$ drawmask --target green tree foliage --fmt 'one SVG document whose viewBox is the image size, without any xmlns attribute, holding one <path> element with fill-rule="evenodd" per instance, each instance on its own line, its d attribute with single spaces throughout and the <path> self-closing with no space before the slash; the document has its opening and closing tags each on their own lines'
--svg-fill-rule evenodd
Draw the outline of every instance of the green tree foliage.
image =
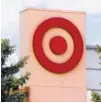
<svg viewBox="0 0 101 103">
<path fill-rule="evenodd" d="M 101 95 L 99 93 L 92 91 L 91 96 L 92 96 L 91 101 L 96 102 L 101 102 Z"/>
<path fill-rule="evenodd" d="M 15 46 L 10 46 L 10 43 L 8 39 L 2 39 L 1 42 L 1 101 L 4 102 L 23 102 L 26 96 L 28 96 L 28 92 L 22 92 L 19 90 L 19 86 L 21 88 L 22 86 L 23 88 L 23 86 L 29 78 L 30 73 L 26 73 L 26 74 L 18 78 L 14 75 L 19 72 L 21 68 L 23 68 L 26 63 L 27 65 L 28 56 L 26 56 L 20 59 L 16 64 L 12 64 L 9 66 L 6 65 L 7 60 L 9 56 L 13 53 L 14 53 L 15 49 Z"/>
<path fill-rule="evenodd" d="M 92 96 L 91 101 L 96 102 L 101 102 L 101 95 L 99 93 L 92 91 L 91 96 L 91 98 Z M 97 52 L 99 56 L 100 61 L 101 59 L 101 46 L 97 45 Z M 101 62 L 100 63 L 101 65 Z M 100 84 L 101 84 L 101 83 L 100 82 Z"/>
</svg>

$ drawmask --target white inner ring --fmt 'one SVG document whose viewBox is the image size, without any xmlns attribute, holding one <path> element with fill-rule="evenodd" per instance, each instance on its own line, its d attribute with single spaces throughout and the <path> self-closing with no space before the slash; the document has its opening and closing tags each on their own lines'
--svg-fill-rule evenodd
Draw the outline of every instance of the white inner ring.
<svg viewBox="0 0 101 103">
<path fill-rule="evenodd" d="M 49 30 L 48 30 L 45 34 L 43 38 L 43 42 L 42 43 L 43 49 L 45 54 L 48 58 L 49 59 L 53 62 L 57 63 L 61 64 L 59 63 L 64 63 L 68 60 L 69 60 L 72 55 L 74 50 L 74 46 L 72 38 L 70 34 L 65 30 L 61 28 L 53 28 Z M 63 54 L 59 55 L 54 54 L 51 50 L 50 47 L 50 43 L 51 39 L 55 37 L 56 36 L 60 36 L 64 38 L 67 44 L 67 48 L 65 52 Z"/>
</svg>

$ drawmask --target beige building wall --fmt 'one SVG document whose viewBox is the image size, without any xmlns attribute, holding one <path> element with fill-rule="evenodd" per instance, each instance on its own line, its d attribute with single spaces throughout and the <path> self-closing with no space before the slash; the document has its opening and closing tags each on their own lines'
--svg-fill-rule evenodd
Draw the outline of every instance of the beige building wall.
<svg viewBox="0 0 101 103">
<path fill-rule="evenodd" d="M 85 55 L 85 49 L 86 51 L 85 42 L 85 13 L 81 12 L 65 11 L 57 11 L 47 10 L 31 9 L 27 9 L 21 12 L 20 13 L 20 50 L 21 56 L 24 56 L 29 55 L 30 57 L 27 65 L 23 71 L 22 71 L 24 74 L 25 70 L 31 73 L 30 80 L 29 80 L 27 85 L 30 87 L 30 101 L 46 101 L 50 102 L 53 101 L 64 102 L 62 101 L 71 102 L 82 102 L 86 101 L 86 74 Z M 45 20 L 46 19 L 50 18 L 53 17 L 62 17 L 67 19 L 71 21 L 79 30 L 82 36 L 84 44 L 84 48 L 83 57 L 82 57 L 80 62 L 79 63 L 72 71 L 62 74 L 56 74 L 48 71 L 41 66 L 37 60 L 33 51 L 33 39 L 34 33 L 39 24 Z M 71 48 L 73 49 L 72 42 L 71 44 Z"/>
</svg>

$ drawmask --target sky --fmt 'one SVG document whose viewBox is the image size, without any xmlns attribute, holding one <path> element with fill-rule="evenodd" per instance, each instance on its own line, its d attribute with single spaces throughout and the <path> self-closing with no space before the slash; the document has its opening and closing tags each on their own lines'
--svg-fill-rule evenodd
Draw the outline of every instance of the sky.
<svg viewBox="0 0 101 103">
<path fill-rule="evenodd" d="M 85 11 L 86 13 L 86 44 L 88 45 L 92 45 L 101 44 L 101 0 L 2 0 L 2 18 L 2 29 L 1 36 L 2 38 L 6 38 L 10 39 L 10 41 L 12 45 L 16 45 L 16 51 L 11 58 L 9 61 L 13 59 L 12 58 L 16 58 L 14 59 L 13 60 L 14 62 L 18 62 L 17 61 L 19 57 L 19 47 L 20 43 L 19 38 L 19 12 L 29 7 L 32 8 L 38 8 L 53 9 L 68 10 Z"/>
</svg>

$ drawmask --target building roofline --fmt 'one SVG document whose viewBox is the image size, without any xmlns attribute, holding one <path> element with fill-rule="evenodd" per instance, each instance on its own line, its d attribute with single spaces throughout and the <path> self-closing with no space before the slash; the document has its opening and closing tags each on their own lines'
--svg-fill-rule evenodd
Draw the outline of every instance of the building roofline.
<svg viewBox="0 0 101 103">
<path fill-rule="evenodd" d="M 101 89 L 97 89 L 91 88 L 87 88 L 87 90 L 93 91 L 91 90 L 95 91 L 99 91 L 100 93 Z"/>
<path fill-rule="evenodd" d="M 97 49 L 96 45 L 86 45 L 86 49 L 91 50 L 91 49 L 96 50 Z"/>
<path fill-rule="evenodd" d="M 26 8 L 22 10 L 18 13 L 20 13 L 24 12 L 28 10 L 32 10 L 45 11 L 52 12 L 56 12 L 69 13 L 78 13 L 85 14 L 87 12 L 81 11 L 72 10 L 68 10 L 56 9 L 51 9 L 45 8 L 47 9 L 42 8 L 44 9 L 40 8 Z"/>
<path fill-rule="evenodd" d="M 85 68 L 88 70 L 92 70 L 101 71 L 101 68 Z"/>
</svg>

